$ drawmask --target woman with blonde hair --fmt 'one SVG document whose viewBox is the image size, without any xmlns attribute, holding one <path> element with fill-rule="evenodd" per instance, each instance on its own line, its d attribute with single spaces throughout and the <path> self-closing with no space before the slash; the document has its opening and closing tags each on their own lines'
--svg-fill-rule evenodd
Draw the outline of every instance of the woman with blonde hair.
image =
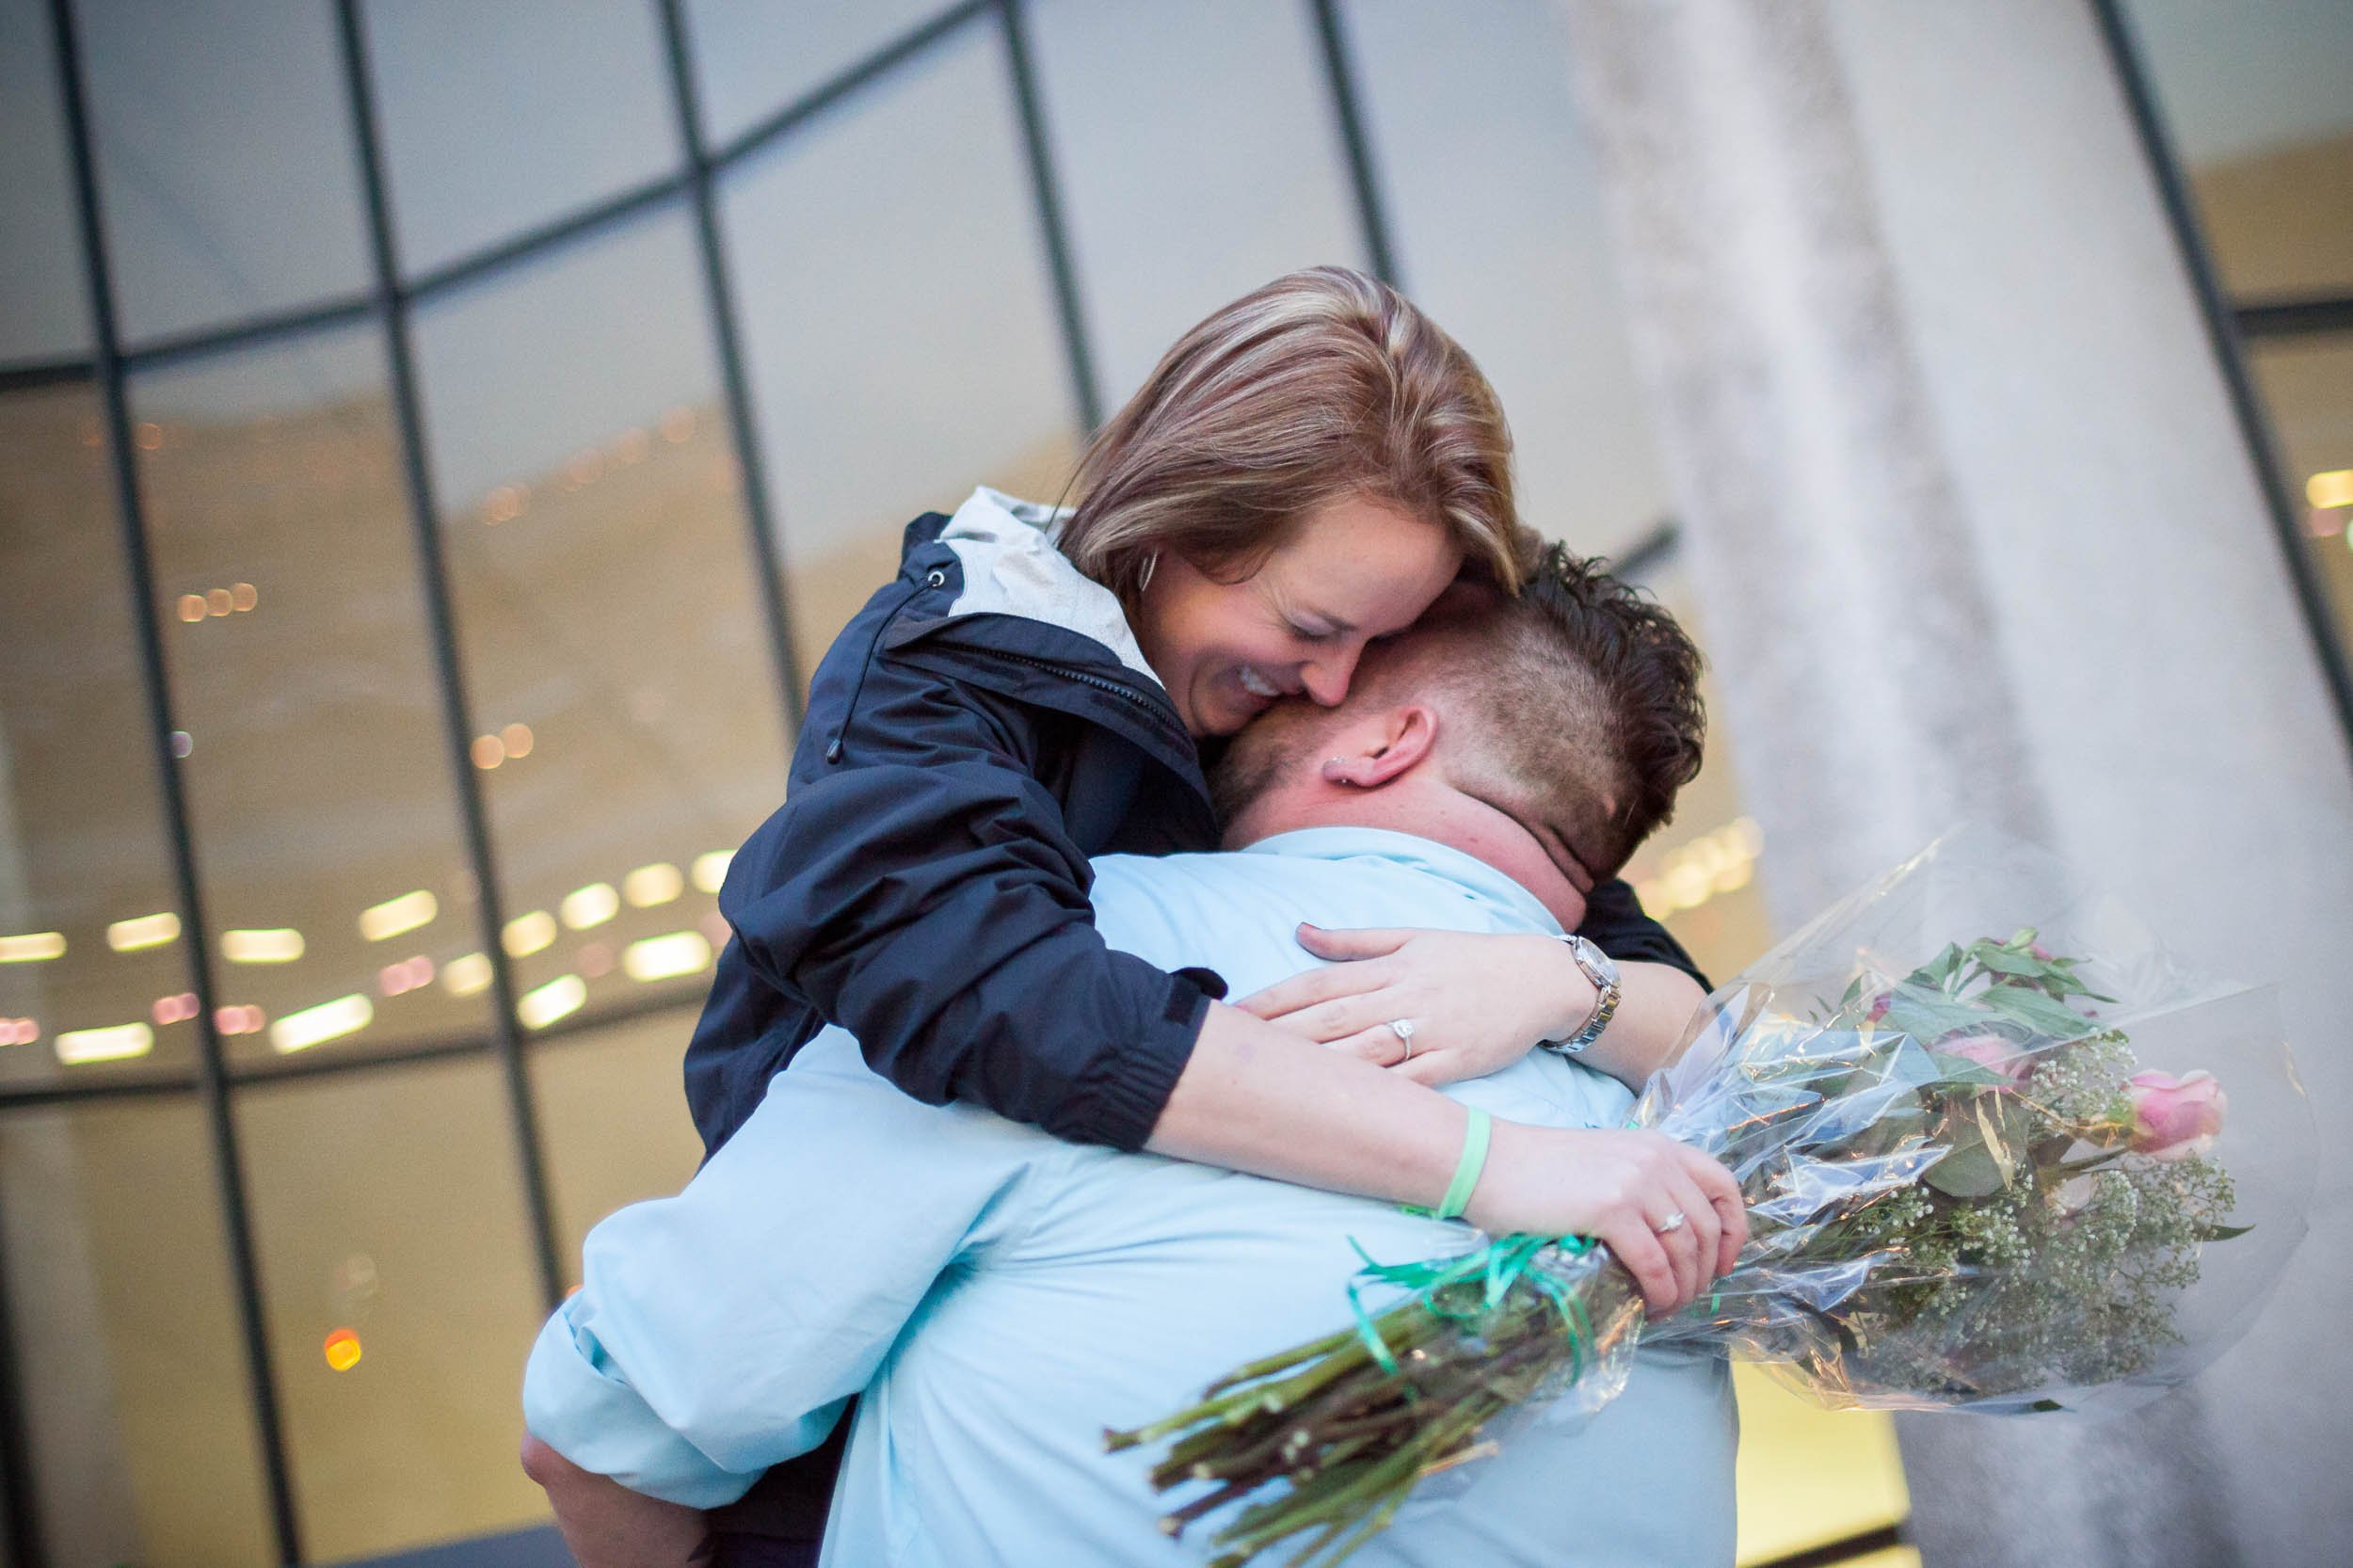
<svg viewBox="0 0 2353 1568">
<path fill-rule="evenodd" d="M 1368 641 L 1406 630 L 1459 577 L 1518 589 L 1540 549 L 1513 511 L 1508 428 L 1490 387 L 1465 351 L 1397 292 L 1356 272 L 1320 267 L 1284 277 L 1217 312 L 1182 338 L 1082 456 L 1068 514 L 979 490 L 953 514 L 909 524 L 901 572 L 843 630 L 817 671 L 784 805 L 736 855 L 719 902 L 734 933 L 686 1060 L 690 1102 L 711 1149 L 738 1128 L 799 1048 L 829 1020 L 855 1033 L 873 1068 L 923 1101 L 966 1100 L 1070 1140 L 1138 1148 L 1346 1192 L 1434 1206 L 1465 1162 L 1466 1112 L 1427 1085 L 1487 1072 L 1542 1041 L 1572 1042 L 1606 1070 L 1638 1080 L 1663 1055 L 1698 992 L 1689 960 L 1625 891 L 1563 864 L 1596 911 L 1580 935 L 1627 964 L 1618 972 L 1592 947 L 1532 936 L 1303 932 L 1321 957 L 1375 956 L 1282 988 L 1283 1025 L 1219 1001 L 1224 984 L 1205 971 L 1165 972 L 1103 945 L 1088 905 L 1090 855 L 1212 850 L 1220 838 L 1198 753 L 1287 696 L 1337 704 Z M 1488 1229 L 1562 1233 L 1589 1228 L 1599 1173 L 1573 1137 L 1498 1124 L 1466 1212 Z M 821 1530 L 832 1466 L 824 1451 L 774 1472 L 736 1512 L 730 1561 L 793 1561 Z M 1696 1256 L 1677 1262 L 1686 1301 L 1716 1267 Z M 776 1202 L 823 1204 L 824 1193 L 778 1193 Z"/>
</svg>

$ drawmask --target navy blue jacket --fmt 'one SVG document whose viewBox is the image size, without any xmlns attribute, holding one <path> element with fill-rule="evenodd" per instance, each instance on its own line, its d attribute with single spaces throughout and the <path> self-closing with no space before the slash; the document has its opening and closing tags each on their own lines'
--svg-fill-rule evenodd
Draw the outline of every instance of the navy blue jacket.
<svg viewBox="0 0 2353 1568">
<path fill-rule="evenodd" d="M 836 639 L 816 673 L 783 804 L 732 859 L 718 902 L 733 932 L 686 1056 L 687 1098 L 708 1151 L 718 1148 L 751 1115 L 775 1074 L 829 1020 L 851 1031 L 877 1072 L 925 1102 L 968 1101 L 1073 1141 L 1139 1148 L 1166 1103 L 1221 982 L 1205 971 L 1164 972 L 1102 943 L 1088 901 L 1092 855 L 1213 850 L 1219 838 L 1197 752 L 1162 688 L 1147 676 L 1112 596 L 1081 578 L 1045 538 L 1042 514 L 983 491 L 952 519 L 928 513 L 906 528 L 901 575 L 876 594 Z M 822 1523 L 846 1421 L 826 1448 L 779 1467 L 717 1520 L 722 1531 L 814 1541 Z M 1641 909 L 1623 881 L 1595 888 L 1582 933 L 1619 959 L 1666 962 L 1698 975 L 1684 950 Z"/>
</svg>

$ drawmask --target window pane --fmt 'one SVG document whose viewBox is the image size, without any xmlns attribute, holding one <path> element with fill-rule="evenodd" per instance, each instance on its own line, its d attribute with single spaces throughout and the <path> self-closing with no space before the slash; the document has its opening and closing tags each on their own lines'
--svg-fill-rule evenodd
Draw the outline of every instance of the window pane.
<svg viewBox="0 0 2353 1568">
<path fill-rule="evenodd" d="M 51 1562 L 61 1568 L 136 1562 L 146 1568 L 199 1568 L 275 1560 L 260 1453 L 226 1254 L 209 1141 L 190 1097 L 14 1112 L 0 1121 L 0 1242 L 5 1244 L 13 1345 L 24 1389 L 37 1512 Z"/>
<path fill-rule="evenodd" d="M 1408 0 L 1351 0 L 1345 14 L 1403 277 L 1415 298 L 1473 354 L 1496 386 L 1515 434 L 1521 508 L 1536 526 L 1589 553 L 1618 553 L 1657 527 L 1669 512 L 1668 495 L 1634 372 L 1603 222 L 1596 172 L 1575 115 L 1568 41 L 1559 10 L 1545 0 L 1498 0 L 1476 8 L 1435 8 Z"/>
<path fill-rule="evenodd" d="M 1073 457 L 1077 417 L 998 35 L 987 27 L 966 32 L 728 176 L 724 221 L 802 666 L 808 673 L 848 616 L 896 572 L 903 526 L 924 509 L 951 509 L 980 482 L 1048 501 L 1061 493 Z M 953 244 L 916 239 L 924 234 L 966 236 Z"/>
<path fill-rule="evenodd" d="M 687 28 L 706 137 L 713 145 L 728 140 L 766 116 L 812 90 L 948 8 L 945 0 L 865 0 L 856 6 L 779 6 L 772 0 L 686 0 Z"/>
<path fill-rule="evenodd" d="M 88 353 L 91 344 L 87 279 L 81 254 L 57 85 L 52 31 L 43 0 L 0 0 L 0 277 L 9 280 L 0 292 L 0 363 Z"/>
<path fill-rule="evenodd" d="M 538 1027 L 579 1010 L 641 1002 L 648 987 L 698 997 L 716 926 L 712 856 L 733 849 L 780 800 L 785 767 L 780 690 L 758 599 L 737 465 L 719 408 L 700 270 L 680 211 L 672 208 L 432 301 L 416 321 L 426 418 L 483 774 L 526 1022 Z"/>
<path fill-rule="evenodd" d="M 1264 5 L 1256 0 L 1179 0 L 1145 7 L 1102 6 L 1088 0 L 1046 0 L 1033 7 L 1033 38 L 1056 164 L 1063 188 L 1107 409 L 1125 400 L 1180 333 L 1212 310 L 1287 271 L 1316 264 L 1366 264 L 1328 89 L 1305 5 Z"/>
<path fill-rule="evenodd" d="M 72 385 L 0 397 L 0 1083 L 24 1083 L 194 1064 L 195 1006 L 162 801 L 99 398 L 94 389 Z"/>
<path fill-rule="evenodd" d="M 248 1058 L 303 1048 L 371 1050 L 488 1028 L 488 1006 L 462 958 L 484 946 L 464 858 L 408 504 L 403 493 L 379 338 L 373 328 L 356 328 L 139 376 L 132 390 L 161 628 L 178 718 L 189 748 L 183 769 L 232 1053 Z"/>
<path fill-rule="evenodd" d="M 78 6 L 108 247 L 123 334 L 133 343 L 297 307 L 361 290 L 368 282 L 363 211 L 333 9 L 308 0 L 191 0 L 162 7 L 140 0 L 82 0 Z"/>
<path fill-rule="evenodd" d="M 499 1073 L 488 1056 L 453 1063 L 358 1072 L 239 1091 L 236 1112 L 251 1190 L 257 1248 L 301 1529 L 311 1560 L 328 1563 L 515 1526 L 545 1517 L 544 1499 L 516 1464 L 520 1366 L 543 1317 Z"/>
<path fill-rule="evenodd" d="M 2209 0 L 2127 0 L 2128 10 L 2177 150 L 2186 168 L 2226 289 L 2242 296 L 2353 293 L 2353 8 L 2339 0 L 2272 0 L 2262 6 L 2216 6 Z"/>
<path fill-rule="evenodd" d="M 680 152 L 663 42 L 649 0 L 373 0 L 366 9 L 368 42 L 403 269 L 424 271 L 677 168 Z"/>
<path fill-rule="evenodd" d="M 680 1064 L 698 1011 L 690 1005 L 536 1043 L 531 1052 L 531 1070 L 557 1222 L 559 1248 L 568 1286 L 580 1280 L 581 1246 L 587 1231 L 607 1214 L 632 1202 L 676 1192 L 691 1178 L 702 1156 L 701 1144 L 684 1107 Z"/>
<path fill-rule="evenodd" d="M 2252 367 L 2269 408 L 2289 486 L 2304 510 L 2306 541 L 2335 614 L 2341 640 L 2353 646 L 2353 332 L 2257 341 L 2249 345 Z"/>
</svg>

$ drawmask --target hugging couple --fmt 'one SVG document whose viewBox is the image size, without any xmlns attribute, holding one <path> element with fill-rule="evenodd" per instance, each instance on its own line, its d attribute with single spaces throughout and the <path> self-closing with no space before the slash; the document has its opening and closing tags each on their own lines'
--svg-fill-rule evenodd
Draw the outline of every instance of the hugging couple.
<svg viewBox="0 0 2353 1568">
<path fill-rule="evenodd" d="M 1461 1226 L 1598 1237 L 1633 1272 L 1654 1312 L 1675 1311 L 1729 1268 L 1746 1229 L 1738 1190 L 1722 1166 L 1655 1133 L 1619 1129 L 1637 1086 L 1668 1060 L 1704 987 L 1688 954 L 1641 910 L 1617 872 L 1700 766 L 1699 655 L 1661 609 L 1519 522 L 1503 413 L 1472 360 L 1406 299 L 1359 273 L 1323 267 L 1287 276 L 1217 312 L 1182 338 L 1082 456 L 1066 512 L 981 491 L 908 527 L 901 572 L 845 628 L 816 672 L 783 806 L 735 856 L 719 904 L 733 931 L 685 1061 L 688 1097 L 710 1157 L 682 1193 L 616 1213 L 587 1238 L 583 1286 L 547 1323 L 526 1370 L 524 1461 L 583 1566 L 1159 1563 L 1199 1560 L 1222 1515 L 1171 1540 L 1138 1451 L 1105 1454 L 1102 1432 L 1177 1409 L 1235 1363 L 1343 1325 L 1356 1255 L 1418 1258 L 1461 1243 Z M 1721 1360 L 1644 1354 L 1625 1396 L 1588 1422 L 1526 1432 L 1455 1497 L 1412 1508 L 1360 1554 L 1363 1563 L 1731 1563 L 1734 1414 Z"/>
</svg>

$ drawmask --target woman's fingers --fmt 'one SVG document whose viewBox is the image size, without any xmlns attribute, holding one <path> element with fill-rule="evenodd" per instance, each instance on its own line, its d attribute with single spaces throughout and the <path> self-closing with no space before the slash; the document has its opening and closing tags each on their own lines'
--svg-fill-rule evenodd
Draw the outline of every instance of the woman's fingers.
<svg viewBox="0 0 2353 1568">
<path fill-rule="evenodd" d="M 1264 1019 L 1276 1020 L 1305 1008 L 1378 990 L 1392 979 L 1388 966 L 1340 963 L 1311 968 L 1264 988 L 1233 1004 Z"/>
<path fill-rule="evenodd" d="M 1748 1240 L 1749 1230 L 1746 1203 L 1736 1177 L 1721 1162 L 1695 1150 L 1686 1149 L 1686 1169 L 1718 1219 L 1718 1248 L 1713 1272 L 1719 1276 L 1732 1272 L 1737 1263 L 1738 1255 Z"/>
<path fill-rule="evenodd" d="M 1397 1066 L 1407 1062 L 1406 1043 L 1384 1024 L 1363 1029 L 1337 1038 L 1324 1041 L 1326 1048 L 1360 1058 L 1380 1066 Z"/>
<path fill-rule="evenodd" d="M 1638 1211 L 1631 1211 L 1625 1220 L 1605 1230 L 1600 1238 L 1634 1278 L 1644 1298 L 1646 1309 L 1653 1318 L 1665 1317 L 1675 1309 L 1679 1291 L 1674 1266 L 1661 1241 Z"/>
<path fill-rule="evenodd" d="M 1394 952 L 1419 933 L 1414 930 L 1398 928 L 1362 928 L 1329 930 L 1303 922 L 1298 928 L 1297 939 L 1302 947 L 1321 959 L 1343 961 L 1380 957 Z"/>
</svg>

